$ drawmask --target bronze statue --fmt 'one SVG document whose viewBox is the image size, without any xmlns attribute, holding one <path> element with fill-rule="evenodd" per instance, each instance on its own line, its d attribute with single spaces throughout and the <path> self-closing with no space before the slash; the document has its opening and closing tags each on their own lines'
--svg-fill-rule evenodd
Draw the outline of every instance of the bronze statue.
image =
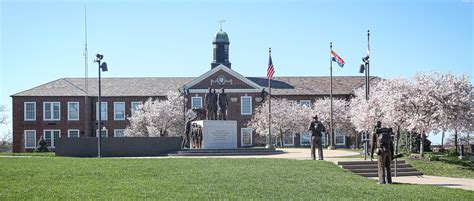
<svg viewBox="0 0 474 201">
<path fill-rule="evenodd" d="M 218 96 L 218 104 L 220 108 L 219 115 L 219 120 L 226 120 L 227 112 L 228 100 L 227 95 L 224 90 L 224 88 L 221 88 L 221 92 Z"/>
<path fill-rule="evenodd" d="M 205 101 L 206 115 L 206 119 L 209 120 L 214 120 L 213 115 L 213 111 L 215 110 L 216 104 L 214 104 L 216 98 L 214 97 L 215 95 L 212 91 L 210 87 L 209 86 L 208 91 L 205 95 Z"/>
<path fill-rule="evenodd" d="M 192 135 L 191 133 L 192 139 L 192 148 L 197 148 L 197 124 L 193 123 L 192 126 L 192 133 L 191 131 Z"/>
<path fill-rule="evenodd" d="M 393 133 L 391 128 L 382 128 L 379 120 L 375 127 L 375 132 L 372 136 L 371 159 L 372 161 L 374 152 L 375 149 L 378 156 L 378 170 L 379 184 L 387 184 L 385 183 L 392 184 L 390 165 L 392 160 L 394 156 L 394 149 L 393 140 L 391 134 Z"/>
<path fill-rule="evenodd" d="M 192 130 L 191 126 L 191 122 L 195 120 L 193 118 L 192 120 L 189 116 L 188 119 L 185 124 L 185 130 L 182 136 L 182 139 L 181 148 L 189 148 L 190 146 L 190 133 Z"/>
<path fill-rule="evenodd" d="M 308 130 L 312 132 L 311 139 L 311 156 L 312 160 L 316 160 L 315 149 L 317 145 L 318 147 L 318 152 L 319 160 L 323 160 L 322 140 L 322 132 L 326 132 L 326 129 L 323 124 L 319 121 L 318 122 L 318 117 L 317 115 L 313 117 L 313 121 L 311 122 L 309 127 Z"/>
<path fill-rule="evenodd" d="M 203 108 L 193 108 L 192 111 L 196 113 L 196 117 L 195 120 L 205 120 L 206 118 L 206 114 L 207 110 Z"/>
<path fill-rule="evenodd" d="M 196 132 L 197 140 L 197 146 L 200 150 L 202 147 L 203 136 L 202 133 L 202 128 L 199 124 L 197 127 L 197 134 Z"/>
</svg>

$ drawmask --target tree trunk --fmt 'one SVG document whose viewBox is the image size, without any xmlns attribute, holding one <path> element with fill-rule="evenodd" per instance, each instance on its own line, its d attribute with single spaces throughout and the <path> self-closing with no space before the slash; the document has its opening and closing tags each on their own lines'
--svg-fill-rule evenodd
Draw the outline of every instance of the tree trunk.
<svg viewBox="0 0 474 201">
<path fill-rule="evenodd" d="M 455 152 L 457 156 L 458 154 L 458 136 L 457 129 L 455 129 L 454 132 L 454 138 Z"/>
<path fill-rule="evenodd" d="M 441 148 L 444 149 L 444 142 L 445 132 L 443 129 L 441 140 Z"/>
<path fill-rule="evenodd" d="M 420 156 L 422 160 L 424 157 L 424 142 L 426 137 L 424 133 L 424 132 L 421 133 L 420 144 Z"/>
<path fill-rule="evenodd" d="M 396 139 L 395 150 L 395 154 L 398 154 L 399 141 L 400 135 L 400 126 L 398 126 L 397 129 Z"/>
<path fill-rule="evenodd" d="M 409 153 L 411 153 L 413 149 L 412 146 L 412 132 L 408 132 L 409 146 L 408 145 L 409 151 Z"/>
<path fill-rule="evenodd" d="M 283 146 L 283 133 L 281 129 L 280 130 L 280 144 L 282 148 Z"/>
</svg>

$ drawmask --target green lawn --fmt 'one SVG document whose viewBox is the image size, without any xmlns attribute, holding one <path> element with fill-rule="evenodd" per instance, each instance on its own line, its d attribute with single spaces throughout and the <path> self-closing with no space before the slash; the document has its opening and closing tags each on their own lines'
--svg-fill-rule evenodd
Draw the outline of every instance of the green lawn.
<svg viewBox="0 0 474 201">
<path fill-rule="evenodd" d="M 427 175 L 442 176 L 448 177 L 452 177 L 469 178 L 474 179 L 474 163 L 467 160 L 460 160 L 453 156 L 443 156 L 437 161 L 419 160 L 407 159 L 408 164 L 409 163 L 417 169 Z"/>
<path fill-rule="evenodd" d="M 0 156 L 21 156 L 38 157 L 51 157 L 55 156 L 55 153 L 53 152 L 41 152 L 23 153 L 18 153 L 4 152 L 0 152 Z"/>
<path fill-rule="evenodd" d="M 53 199 L 57 200 L 70 199 L 140 199 L 166 199 L 181 200 L 236 199 L 273 200 L 346 199 L 371 199 L 381 200 L 390 199 L 413 200 L 468 200 L 474 198 L 474 192 L 465 190 L 425 185 L 409 185 L 405 184 L 379 185 L 373 180 L 358 176 L 339 168 L 330 162 L 322 161 L 275 159 L 215 159 L 193 158 L 137 159 L 43 157 L 19 158 L 10 158 L 0 157 L 0 200 Z"/>
</svg>

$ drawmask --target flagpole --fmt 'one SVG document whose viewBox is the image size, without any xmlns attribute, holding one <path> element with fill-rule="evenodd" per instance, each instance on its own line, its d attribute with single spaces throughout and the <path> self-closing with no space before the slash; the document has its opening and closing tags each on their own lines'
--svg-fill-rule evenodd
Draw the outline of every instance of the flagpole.
<svg viewBox="0 0 474 201">
<path fill-rule="evenodd" d="M 273 147 L 271 137 L 271 80 L 268 76 L 268 86 L 269 90 L 268 99 L 269 106 L 268 111 L 269 109 L 268 121 L 269 125 L 268 126 L 268 133 L 269 131 L 268 140 L 268 145 L 265 147 L 269 149 L 273 149 Z M 271 46 L 269 49 L 269 55 L 271 58 Z"/>
<path fill-rule="evenodd" d="M 90 137 L 86 135 L 88 135 L 90 131 L 89 128 L 90 123 L 89 120 L 89 113 L 88 115 L 89 110 L 88 91 L 88 58 L 87 39 L 87 11 L 86 2 L 84 5 L 84 19 L 85 25 L 84 23 L 85 33 L 84 37 L 85 35 L 84 57 L 85 77 L 84 81 L 85 87 L 84 108 L 85 114 L 84 112 L 85 124 L 84 132 L 86 136 L 86 137 Z"/>
<path fill-rule="evenodd" d="M 331 142 L 329 147 L 327 148 L 330 149 L 335 149 L 334 140 L 333 122 L 333 95 L 332 76 L 332 42 L 330 42 L 330 132 Z"/>
</svg>

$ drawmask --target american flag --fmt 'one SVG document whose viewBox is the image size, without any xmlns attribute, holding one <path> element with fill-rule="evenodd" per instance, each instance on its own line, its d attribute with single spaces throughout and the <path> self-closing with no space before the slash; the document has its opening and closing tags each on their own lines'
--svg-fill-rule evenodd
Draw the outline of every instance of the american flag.
<svg viewBox="0 0 474 201">
<path fill-rule="evenodd" d="M 271 80 L 275 71 L 274 72 L 274 67 L 272 61 L 271 55 L 269 55 L 269 61 L 267 71 L 267 77 L 270 81 Z"/>
</svg>

